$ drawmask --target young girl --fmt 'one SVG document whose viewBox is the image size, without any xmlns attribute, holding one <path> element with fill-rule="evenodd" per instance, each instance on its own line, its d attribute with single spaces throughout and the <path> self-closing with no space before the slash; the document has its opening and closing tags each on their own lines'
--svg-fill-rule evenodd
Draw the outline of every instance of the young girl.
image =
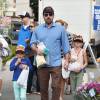
<svg viewBox="0 0 100 100">
<path fill-rule="evenodd" d="M 69 68 L 67 68 L 71 71 L 70 75 L 71 83 L 71 89 L 73 96 L 73 100 L 82 100 L 80 99 L 79 98 L 79 97 L 76 91 L 78 86 L 82 83 L 83 76 L 85 67 L 87 66 L 87 59 L 86 50 L 82 48 L 83 44 L 83 41 L 82 36 L 76 36 L 73 40 L 73 48 L 71 50 L 71 54 Z M 73 66 L 70 65 L 73 64 Z"/>
<path fill-rule="evenodd" d="M 28 58 L 25 58 L 25 53 L 24 55 L 25 51 L 24 53 L 24 47 L 22 46 L 17 46 L 16 51 L 16 56 L 11 62 L 10 67 L 10 71 L 14 71 L 13 76 L 13 81 L 12 79 L 13 83 L 13 86 L 15 98 L 15 100 L 26 100 L 26 88 L 18 84 L 17 81 L 23 69 L 29 67 L 30 70 L 32 67 L 30 62 Z"/>
<path fill-rule="evenodd" d="M 70 78 L 64 79 L 62 76 L 61 81 L 61 87 L 60 100 L 63 100 L 64 98 L 64 90 L 66 84 L 66 86 L 65 93 L 69 95 L 71 91 L 70 88 Z M 68 25 L 68 23 L 60 19 L 61 20 L 56 20 L 55 22 L 61 25 L 66 29 L 67 29 Z M 72 39 L 71 32 L 70 34 L 67 30 L 67 34 L 66 34 L 68 38 L 70 46 L 72 45 Z"/>
</svg>

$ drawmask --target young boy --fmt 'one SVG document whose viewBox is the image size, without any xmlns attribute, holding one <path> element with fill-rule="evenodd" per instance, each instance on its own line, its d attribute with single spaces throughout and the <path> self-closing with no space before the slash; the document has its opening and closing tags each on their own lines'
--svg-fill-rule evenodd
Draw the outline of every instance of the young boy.
<svg viewBox="0 0 100 100">
<path fill-rule="evenodd" d="M 27 88 L 25 88 L 17 83 L 17 81 L 23 69 L 28 68 L 28 66 L 30 70 L 32 67 L 32 66 L 29 59 L 27 58 L 25 58 L 25 48 L 23 46 L 19 45 L 18 47 L 17 45 L 16 52 L 16 56 L 11 62 L 10 67 L 10 71 L 14 71 L 13 76 L 13 81 L 12 79 L 13 83 L 13 86 L 15 98 L 15 100 L 26 100 L 26 92 Z"/>
</svg>

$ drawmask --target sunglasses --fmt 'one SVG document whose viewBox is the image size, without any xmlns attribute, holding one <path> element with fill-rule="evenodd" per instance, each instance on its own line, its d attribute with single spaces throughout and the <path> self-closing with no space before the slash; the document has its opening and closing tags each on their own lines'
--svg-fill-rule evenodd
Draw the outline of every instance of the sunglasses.
<svg viewBox="0 0 100 100">
<path fill-rule="evenodd" d="M 24 54 L 24 51 L 16 51 L 16 54 Z"/>
<path fill-rule="evenodd" d="M 83 41 L 79 40 L 74 40 L 74 42 L 78 42 L 83 43 Z"/>
<path fill-rule="evenodd" d="M 54 15 L 51 13 L 44 13 L 44 15 L 45 17 L 52 16 Z"/>
</svg>

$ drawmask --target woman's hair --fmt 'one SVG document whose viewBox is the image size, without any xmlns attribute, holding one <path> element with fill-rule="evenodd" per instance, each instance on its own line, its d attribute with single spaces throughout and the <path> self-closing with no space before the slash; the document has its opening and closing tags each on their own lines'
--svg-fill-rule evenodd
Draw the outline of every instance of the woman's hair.
<svg viewBox="0 0 100 100">
<path fill-rule="evenodd" d="M 83 37 L 80 35 L 74 35 L 72 42 L 72 47 L 73 47 L 75 42 L 83 43 L 82 44 L 82 49 L 84 44 Z"/>
<path fill-rule="evenodd" d="M 73 38 L 73 42 L 77 42 L 76 41 L 84 43 L 83 42 L 83 37 L 80 35 L 75 35 Z"/>
</svg>

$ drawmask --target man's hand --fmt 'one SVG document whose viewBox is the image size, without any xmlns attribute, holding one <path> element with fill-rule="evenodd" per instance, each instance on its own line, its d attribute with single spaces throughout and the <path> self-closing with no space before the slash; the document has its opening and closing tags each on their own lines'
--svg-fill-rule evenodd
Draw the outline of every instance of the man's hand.
<svg viewBox="0 0 100 100">
<path fill-rule="evenodd" d="M 67 61 L 65 59 L 64 65 L 65 66 L 63 66 L 65 70 L 68 70 L 68 65 L 69 65 Z"/>
<path fill-rule="evenodd" d="M 43 48 L 42 50 L 39 46 L 38 48 L 38 45 L 33 44 L 32 47 L 33 52 L 38 55 L 43 55 Z"/>
<path fill-rule="evenodd" d="M 37 48 L 37 55 L 43 55 L 43 50 L 39 48 Z"/>
<path fill-rule="evenodd" d="M 27 43 L 30 43 L 30 40 L 29 39 L 25 39 L 26 44 Z"/>
<path fill-rule="evenodd" d="M 68 52 L 64 57 L 64 61 L 65 59 L 64 64 L 64 69 L 67 70 L 68 70 L 69 60 L 69 56 L 70 56 Z"/>
<path fill-rule="evenodd" d="M 68 70 L 68 60 L 67 62 L 65 58 L 63 58 L 62 61 L 62 67 L 66 70 Z"/>
</svg>

